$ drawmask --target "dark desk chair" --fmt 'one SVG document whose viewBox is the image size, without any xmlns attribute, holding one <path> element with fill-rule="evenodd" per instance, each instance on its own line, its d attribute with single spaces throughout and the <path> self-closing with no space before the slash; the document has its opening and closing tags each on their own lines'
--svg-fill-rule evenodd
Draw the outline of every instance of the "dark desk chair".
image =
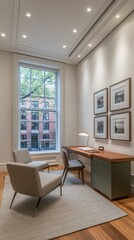
<svg viewBox="0 0 134 240">
<path fill-rule="evenodd" d="M 69 159 L 67 150 L 64 148 L 62 148 L 63 155 L 63 159 L 64 169 L 62 176 L 63 180 L 63 184 L 64 184 L 68 171 L 72 171 L 77 170 L 79 174 L 79 179 L 80 177 L 80 172 L 81 174 L 83 183 L 84 185 L 84 175 L 83 171 L 85 167 L 85 165 L 79 160 Z"/>
</svg>

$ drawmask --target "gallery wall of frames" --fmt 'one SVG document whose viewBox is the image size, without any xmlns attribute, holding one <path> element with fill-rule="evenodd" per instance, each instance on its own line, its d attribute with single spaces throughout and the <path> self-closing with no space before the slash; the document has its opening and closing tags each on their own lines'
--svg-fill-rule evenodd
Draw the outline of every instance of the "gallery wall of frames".
<svg viewBox="0 0 134 240">
<path fill-rule="evenodd" d="M 110 126 L 110 139 L 113 140 L 118 140 L 131 141 L 131 111 L 129 110 L 131 107 L 131 78 L 129 78 L 112 85 L 108 88 L 103 89 L 94 93 L 93 95 L 94 105 L 94 138 L 103 139 L 108 139 L 108 126 Z"/>
</svg>

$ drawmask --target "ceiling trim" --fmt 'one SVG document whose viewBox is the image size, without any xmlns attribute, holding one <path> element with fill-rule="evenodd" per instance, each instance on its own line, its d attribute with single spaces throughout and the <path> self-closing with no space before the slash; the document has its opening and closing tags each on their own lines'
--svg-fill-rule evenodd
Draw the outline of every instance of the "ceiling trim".
<svg viewBox="0 0 134 240">
<path fill-rule="evenodd" d="M 113 0 L 107 7 L 99 17 L 93 24 L 90 28 L 86 33 L 75 47 L 68 56 L 69 58 L 79 46 L 81 43 L 87 36 L 98 23 L 102 18 L 105 14 L 106 12 L 107 14 L 108 10 L 112 7 L 110 6 L 114 6 L 112 5 L 118 0 Z"/>
<path fill-rule="evenodd" d="M 27 56 L 32 56 L 37 57 L 43 59 L 64 63 L 76 65 L 80 62 L 94 50 L 110 33 L 114 31 L 114 29 L 120 25 L 132 12 L 131 2 L 134 0 L 111 0 L 103 1 L 103 3 L 99 9 L 86 27 L 78 38 L 70 48 L 65 54 L 50 51 L 43 49 L 37 46 L 35 47 L 30 45 L 26 45 L 18 41 L 17 37 L 18 33 L 19 23 L 19 17 L 21 5 L 21 0 L 11 0 L 10 27 L 9 51 L 18 54 L 23 54 Z M 124 15 L 124 19 L 120 19 L 119 21 L 115 21 L 115 16 L 119 11 L 123 11 Z M 93 43 L 91 48 L 87 47 L 89 43 Z M 78 58 L 79 53 L 81 56 L 81 58 Z"/>
<path fill-rule="evenodd" d="M 107 34 L 94 48 L 81 59 L 76 65 L 78 65 L 80 63 L 94 51 L 99 45 L 113 33 L 125 20 L 126 22 L 126 19 L 130 17 L 134 12 L 134 10 L 133 10 L 118 24 L 114 29 L 113 27 L 112 31 L 109 31 L 111 32 Z"/>
</svg>

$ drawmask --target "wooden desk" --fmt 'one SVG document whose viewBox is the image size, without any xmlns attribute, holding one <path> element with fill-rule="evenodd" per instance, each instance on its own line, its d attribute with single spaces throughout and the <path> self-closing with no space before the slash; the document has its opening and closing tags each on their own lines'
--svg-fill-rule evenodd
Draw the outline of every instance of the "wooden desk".
<svg viewBox="0 0 134 240">
<path fill-rule="evenodd" d="M 110 199 L 115 199 L 128 196 L 130 193 L 130 187 L 131 161 L 133 161 L 134 160 L 134 156 L 106 151 L 102 151 L 92 152 L 78 149 L 82 147 L 78 146 L 64 146 L 68 151 L 91 159 L 91 186 L 105 195 Z"/>
</svg>

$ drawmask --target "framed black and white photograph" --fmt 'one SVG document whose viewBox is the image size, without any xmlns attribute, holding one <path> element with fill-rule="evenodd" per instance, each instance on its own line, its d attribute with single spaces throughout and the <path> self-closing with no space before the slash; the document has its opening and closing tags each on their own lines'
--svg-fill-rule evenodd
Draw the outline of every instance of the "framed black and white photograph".
<svg viewBox="0 0 134 240">
<path fill-rule="evenodd" d="M 131 113 L 129 112 L 124 112 L 126 113 L 111 114 L 110 117 L 111 126 L 110 127 L 110 138 L 113 140 L 123 140 L 130 141 L 131 139 Z"/>
<path fill-rule="evenodd" d="M 111 101 L 110 107 L 110 111 L 114 111 L 124 109 L 130 108 L 131 106 L 131 79 L 129 78 L 127 79 L 126 79 L 122 81 L 111 86 L 110 87 L 110 103 Z"/>
<path fill-rule="evenodd" d="M 105 115 L 106 116 L 94 117 L 94 137 L 97 138 L 107 139 L 108 137 L 108 117 Z"/>
<path fill-rule="evenodd" d="M 104 89 L 94 93 L 94 114 L 106 113 L 108 110 L 108 88 L 106 88 Z"/>
</svg>

